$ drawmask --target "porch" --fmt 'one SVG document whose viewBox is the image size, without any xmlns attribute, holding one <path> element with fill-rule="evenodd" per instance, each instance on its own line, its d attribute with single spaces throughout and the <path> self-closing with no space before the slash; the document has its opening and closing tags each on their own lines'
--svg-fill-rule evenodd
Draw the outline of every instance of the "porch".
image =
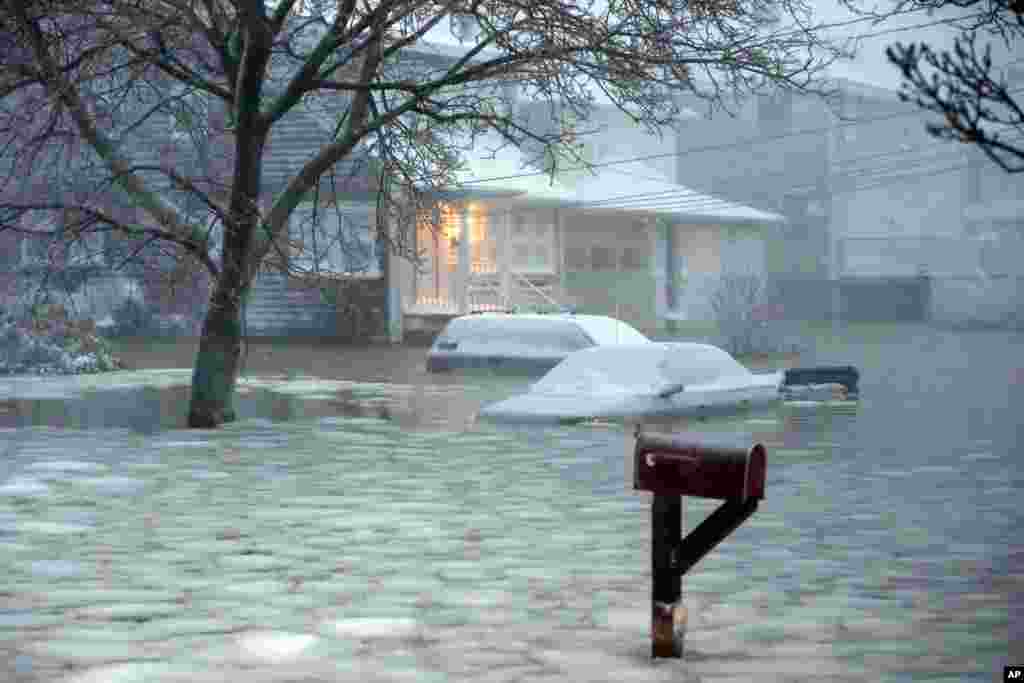
<svg viewBox="0 0 1024 683">
<path fill-rule="evenodd" d="M 477 311 L 499 311 L 562 307 L 564 299 L 559 272 L 557 241 L 557 212 L 553 210 L 516 211 L 511 208 L 469 201 L 463 205 L 441 204 L 437 230 L 430 220 L 423 220 L 417 227 L 416 242 L 421 261 L 410 273 L 412 287 L 403 299 L 403 312 L 406 317 L 438 317 L 444 319 Z"/>
</svg>

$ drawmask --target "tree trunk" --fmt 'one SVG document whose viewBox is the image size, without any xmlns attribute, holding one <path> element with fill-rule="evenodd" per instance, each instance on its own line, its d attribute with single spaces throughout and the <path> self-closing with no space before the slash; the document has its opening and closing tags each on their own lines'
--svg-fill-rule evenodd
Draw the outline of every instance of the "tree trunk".
<svg viewBox="0 0 1024 683">
<path fill-rule="evenodd" d="M 227 273 L 222 273 L 211 296 L 210 307 L 203 324 L 200 344 L 193 372 L 188 424 L 189 428 L 213 428 L 236 419 L 234 407 L 234 397 L 241 351 L 241 302 L 245 293 L 241 284 L 241 278 L 232 277 Z"/>
</svg>

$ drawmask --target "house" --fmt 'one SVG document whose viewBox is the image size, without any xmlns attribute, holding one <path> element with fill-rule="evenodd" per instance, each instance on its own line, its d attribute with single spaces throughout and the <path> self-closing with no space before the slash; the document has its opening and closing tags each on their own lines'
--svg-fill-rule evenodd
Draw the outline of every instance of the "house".
<svg viewBox="0 0 1024 683">
<path fill-rule="evenodd" d="M 437 198 L 442 230 L 436 234 L 426 221 L 416 230 L 417 245 L 423 258 L 419 266 L 400 264 L 396 274 L 407 331 L 436 329 L 447 318 L 477 310 L 569 306 L 580 312 L 613 315 L 651 333 L 664 329 L 673 316 L 705 315 L 707 294 L 724 271 L 764 272 L 764 244 L 761 234 L 765 227 L 782 220 L 778 215 L 718 199 L 670 182 L 654 167 L 632 158 L 637 146 L 600 148 L 621 138 L 612 127 L 589 142 L 594 169 L 550 174 L 523 161 L 529 156 L 495 140 L 482 141 L 470 156 L 458 189 Z M 688 270 L 673 274 L 671 263 L 684 255 Z"/>
<path fill-rule="evenodd" d="M 705 192 L 713 188 L 720 197 L 783 215 L 786 220 L 772 226 L 767 255 L 770 291 L 790 316 L 808 319 L 921 320 L 958 324 L 970 322 L 1011 323 L 1022 318 L 1022 265 L 1014 255 L 1022 253 L 1024 177 L 1007 175 L 973 146 L 931 138 L 924 128 L 930 118 L 913 104 L 901 102 L 896 92 L 847 80 L 837 80 L 834 98 L 780 92 L 750 99 L 734 112 L 684 120 L 677 139 L 678 181 Z"/>
</svg>

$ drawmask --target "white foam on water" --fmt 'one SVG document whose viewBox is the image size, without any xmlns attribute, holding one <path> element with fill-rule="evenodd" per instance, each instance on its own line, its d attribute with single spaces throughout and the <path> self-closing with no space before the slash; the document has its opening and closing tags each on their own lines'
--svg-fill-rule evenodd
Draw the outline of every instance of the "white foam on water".
<svg viewBox="0 0 1024 683">
<path fill-rule="evenodd" d="M 923 466 L 921 467 L 917 467 L 912 470 L 915 473 L 936 473 L 949 474 L 958 472 L 958 469 L 950 466 Z"/>
<path fill-rule="evenodd" d="M 27 466 L 27 470 L 50 472 L 93 472 L 105 469 L 102 465 L 90 462 L 70 460 L 57 460 L 55 461 L 46 461 L 33 463 Z"/>
<path fill-rule="evenodd" d="M 306 654 L 319 640 L 317 635 L 269 631 L 244 633 L 240 635 L 237 640 L 240 653 L 247 658 L 263 662 L 279 663 L 293 660 Z"/>
<path fill-rule="evenodd" d="M 335 621 L 330 626 L 337 635 L 359 639 L 370 639 L 407 638 L 419 633 L 420 625 L 416 620 L 407 618 L 357 618 Z"/>
<path fill-rule="evenodd" d="M 92 529 L 86 525 L 71 523 L 64 523 L 44 521 L 26 521 L 18 523 L 17 527 L 18 531 L 32 533 L 52 535 L 59 535 L 83 533 Z"/>
<path fill-rule="evenodd" d="M 137 493 L 144 489 L 146 485 L 145 481 L 133 478 L 116 476 L 111 476 L 107 477 L 96 477 L 84 478 L 77 481 L 84 485 L 91 486 L 99 492 L 111 495 L 128 495 Z"/>
<path fill-rule="evenodd" d="M 0 496 L 13 497 L 42 497 L 50 494 L 50 489 L 48 485 L 36 478 L 23 476 L 15 476 L 5 482 L 0 488 Z"/>
<path fill-rule="evenodd" d="M 34 376 L 21 376 L 8 378 L 0 382 L 0 398 L 7 399 L 39 400 L 50 399 L 63 400 L 75 398 L 91 390 L 131 389 L 145 387 L 163 388 L 190 384 L 192 371 L 187 369 L 158 369 L 156 370 L 122 371 L 76 375 Z"/>
<path fill-rule="evenodd" d="M 217 480 L 230 478 L 231 475 L 225 472 L 220 471 L 200 470 L 193 470 L 192 473 L 193 478 L 200 480 Z"/>
<path fill-rule="evenodd" d="M 161 675 L 169 671 L 169 665 L 161 662 L 130 662 L 125 664 L 104 665 L 73 674 L 66 678 L 62 679 L 62 683 L 143 683 L 150 681 L 158 680 Z"/>
<path fill-rule="evenodd" d="M 964 456 L 963 457 L 964 460 L 997 460 L 1000 458 L 998 456 L 988 452 L 980 452 L 978 453 L 971 453 Z"/>
<path fill-rule="evenodd" d="M 800 400 L 784 400 L 783 404 L 787 406 L 798 408 L 812 408 L 821 406 L 826 403 L 822 401 Z"/>
</svg>

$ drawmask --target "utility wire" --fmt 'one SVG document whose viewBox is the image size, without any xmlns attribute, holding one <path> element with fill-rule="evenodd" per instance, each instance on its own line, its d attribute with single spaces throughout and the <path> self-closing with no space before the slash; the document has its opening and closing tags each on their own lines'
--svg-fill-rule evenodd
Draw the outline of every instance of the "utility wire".
<svg viewBox="0 0 1024 683">
<path fill-rule="evenodd" d="M 962 161 L 962 156 L 958 153 L 923 144 L 909 150 L 891 151 L 856 157 L 839 163 L 862 164 L 868 161 L 893 157 L 885 167 L 855 168 L 849 171 L 831 172 L 828 177 L 832 181 L 850 180 L 858 184 L 855 190 L 861 187 L 860 183 L 879 179 L 894 180 L 934 174 L 933 165 Z M 719 208 L 740 207 L 739 202 L 714 196 L 681 185 L 679 190 L 673 189 L 653 192 L 629 194 L 603 200 L 596 200 L 585 203 L 589 207 L 600 208 L 604 206 L 629 208 L 629 204 L 636 205 L 643 204 L 643 208 L 662 208 L 697 209 L 715 206 Z M 771 188 L 773 192 L 787 194 L 799 194 L 816 189 L 817 183 L 794 184 L 785 189 Z M 750 179 L 738 177 L 716 182 L 709 192 L 717 192 L 722 186 L 733 187 L 750 184 Z M 789 171 L 758 171 L 757 178 L 788 175 Z M 937 152 L 903 159 L 897 156 L 923 150 Z M 967 168 L 970 163 L 944 167 L 946 171 Z M 612 169 L 619 174 L 636 177 L 639 175 L 620 169 Z M 854 190 L 840 190 L 829 194 L 846 192 Z"/>
<path fill-rule="evenodd" d="M 668 152 L 632 157 L 570 168 L 566 170 L 588 170 L 592 168 L 600 168 L 682 156 L 692 153 L 751 147 L 761 144 L 790 138 L 829 132 L 862 125 L 901 118 L 913 117 L 919 119 L 923 118 L 920 109 L 907 112 L 897 112 L 890 114 L 847 121 L 827 126 L 799 130 L 785 133 L 747 138 L 740 141 L 686 148 L 681 151 Z M 466 185 L 548 175 L 548 171 L 530 171 L 523 173 L 484 178 L 473 178 L 462 182 Z M 1024 87 L 1009 92 L 1013 94 L 1024 92 Z"/>
</svg>

